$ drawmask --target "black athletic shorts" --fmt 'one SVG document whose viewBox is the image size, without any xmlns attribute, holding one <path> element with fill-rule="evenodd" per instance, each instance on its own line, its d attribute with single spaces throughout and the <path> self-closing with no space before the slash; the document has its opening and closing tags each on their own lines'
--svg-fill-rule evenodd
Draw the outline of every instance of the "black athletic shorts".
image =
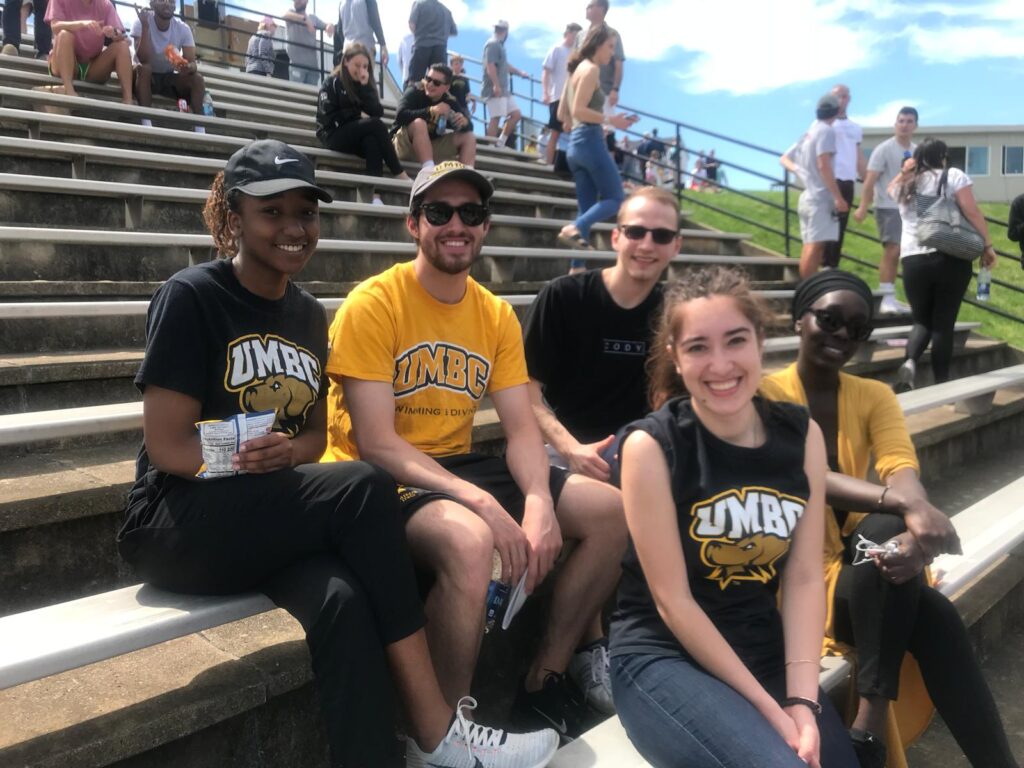
<svg viewBox="0 0 1024 768">
<path fill-rule="evenodd" d="M 467 454 L 435 458 L 437 462 L 447 470 L 461 479 L 473 484 L 493 495 L 498 502 L 519 524 L 523 521 L 525 498 L 510 472 L 504 458 L 471 452 Z M 399 484 L 397 490 L 402 511 L 407 521 L 425 503 L 438 499 L 448 499 L 458 501 L 448 494 Z M 556 467 L 550 467 L 549 485 L 553 501 L 556 506 L 570 471 Z"/>
<path fill-rule="evenodd" d="M 563 132 L 563 126 L 561 122 L 558 118 L 558 112 L 560 100 L 555 100 L 549 104 L 549 117 L 548 128 L 559 133 Z"/>
</svg>

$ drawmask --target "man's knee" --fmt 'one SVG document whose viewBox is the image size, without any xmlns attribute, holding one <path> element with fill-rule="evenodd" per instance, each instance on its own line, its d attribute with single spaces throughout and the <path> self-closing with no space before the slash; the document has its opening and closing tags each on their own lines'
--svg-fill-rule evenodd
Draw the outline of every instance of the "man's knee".
<svg viewBox="0 0 1024 768">
<path fill-rule="evenodd" d="M 475 134 L 469 131 L 457 133 L 454 140 L 456 146 L 461 148 L 467 146 L 476 146 L 476 141 Z"/>
<path fill-rule="evenodd" d="M 415 118 L 405 127 L 411 137 L 414 138 L 423 135 L 423 136 L 427 135 L 428 125 L 422 118 Z"/>
<path fill-rule="evenodd" d="M 53 37 L 53 43 L 54 47 L 69 45 L 73 45 L 74 41 L 74 33 L 66 29 L 62 29 Z"/>
<path fill-rule="evenodd" d="M 521 112 L 517 110 L 510 114 L 507 119 L 509 123 L 517 123 L 521 118 Z"/>
<path fill-rule="evenodd" d="M 152 67 L 150 64 L 140 63 L 135 68 L 137 82 L 141 82 L 150 83 L 152 76 Z"/>
</svg>

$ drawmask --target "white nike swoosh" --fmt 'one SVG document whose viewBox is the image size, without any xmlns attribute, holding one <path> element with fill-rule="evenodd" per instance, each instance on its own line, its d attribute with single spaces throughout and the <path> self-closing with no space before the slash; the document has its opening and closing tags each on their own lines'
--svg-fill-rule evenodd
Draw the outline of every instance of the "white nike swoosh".
<svg viewBox="0 0 1024 768">
<path fill-rule="evenodd" d="M 533 706 L 534 711 L 546 720 L 560 733 L 564 735 L 567 733 L 567 726 L 563 717 L 560 722 L 554 720 L 544 712 Z"/>
<path fill-rule="evenodd" d="M 280 165 L 294 162 L 298 162 L 298 159 L 294 158 L 283 159 L 279 157 L 275 157 L 274 161 L 276 165 Z"/>
</svg>

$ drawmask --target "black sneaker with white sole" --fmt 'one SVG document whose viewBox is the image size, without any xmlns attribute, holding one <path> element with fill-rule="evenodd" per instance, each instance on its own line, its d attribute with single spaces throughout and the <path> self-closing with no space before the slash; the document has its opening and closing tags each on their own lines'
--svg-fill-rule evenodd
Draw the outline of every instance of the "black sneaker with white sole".
<svg viewBox="0 0 1024 768">
<path fill-rule="evenodd" d="M 512 716 L 518 726 L 525 729 L 552 728 L 558 733 L 563 744 L 572 741 L 586 730 L 593 716 L 585 702 L 583 694 L 572 681 L 563 674 L 549 672 L 545 677 L 543 687 L 536 692 L 528 692 L 521 682 L 513 707 Z"/>
</svg>

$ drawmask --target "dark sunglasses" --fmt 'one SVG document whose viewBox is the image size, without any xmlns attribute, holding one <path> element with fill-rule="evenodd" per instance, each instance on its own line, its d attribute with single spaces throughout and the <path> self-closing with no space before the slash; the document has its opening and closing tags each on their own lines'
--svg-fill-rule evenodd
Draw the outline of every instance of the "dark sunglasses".
<svg viewBox="0 0 1024 768">
<path fill-rule="evenodd" d="M 649 232 L 654 242 L 659 245 L 666 245 L 671 243 L 678 235 L 678 231 L 666 228 L 661 228 L 651 229 L 637 225 L 619 225 L 618 229 L 629 239 L 636 241 L 643 240 Z"/>
<path fill-rule="evenodd" d="M 448 85 L 448 82 L 438 80 L 430 77 L 424 77 L 424 82 L 431 84 L 436 87 L 443 87 Z"/>
<path fill-rule="evenodd" d="M 861 342 L 869 339 L 873 331 L 873 327 L 870 322 L 848 321 L 842 316 L 823 309 L 811 309 L 810 312 L 814 315 L 819 328 L 826 333 L 834 334 L 845 327 L 849 338 L 855 341 Z"/>
<path fill-rule="evenodd" d="M 447 224 L 457 212 L 461 221 L 467 226 L 473 227 L 481 225 L 489 217 L 490 211 L 486 205 L 475 203 L 465 203 L 457 207 L 443 202 L 435 202 L 419 205 L 417 213 L 421 211 L 430 225 L 439 226 Z"/>
</svg>

